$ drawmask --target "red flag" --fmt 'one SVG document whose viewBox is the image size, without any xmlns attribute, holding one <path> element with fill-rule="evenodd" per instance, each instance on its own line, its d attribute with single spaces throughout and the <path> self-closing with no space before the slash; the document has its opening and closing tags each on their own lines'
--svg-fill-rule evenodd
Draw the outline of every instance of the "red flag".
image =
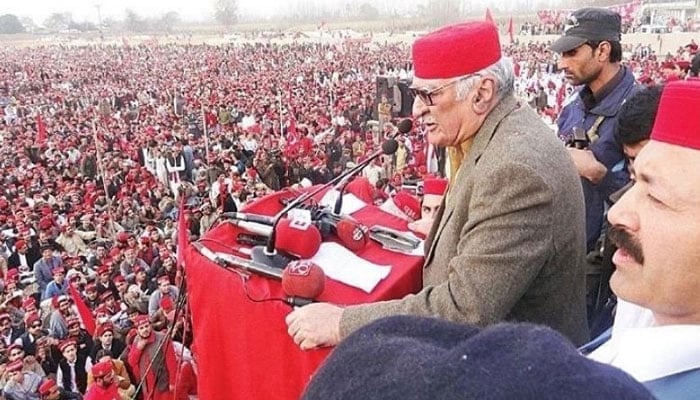
<svg viewBox="0 0 700 400">
<path fill-rule="evenodd" d="M 47 133 L 45 124 L 42 119 L 40 114 L 36 114 L 37 136 L 37 143 L 41 145 L 44 145 L 47 139 Z"/>
<path fill-rule="evenodd" d="M 511 45 L 514 41 L 514 28 L 512 15 L 509 19 L 508 28 L 507 32 L 508 32 Z"/>
<path fill-rule="evenodd" d="M 488 7 L 486 11 L 486 15 L 485 17 L 486 21 L 493 23 L 494 25 L 496 24 L 491 13 L 490 9 Z"/>
<path fill-rule="evenodd" d="M 79 316 L 81 320 L 83 325 L 90 335 L 93 336 L 96 328 L 96 324 L 93 315 L 91 311 L 85 303 L 80 295 L 75 288 L 73 284 L 69 284 L 68 287 L 69 294 L 77 308 Z"/>
</svg>

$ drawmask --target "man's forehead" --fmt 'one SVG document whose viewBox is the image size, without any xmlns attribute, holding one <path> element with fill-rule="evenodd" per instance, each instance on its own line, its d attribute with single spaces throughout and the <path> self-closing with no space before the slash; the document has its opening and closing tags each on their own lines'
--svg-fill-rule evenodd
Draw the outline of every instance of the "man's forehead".
<svg viewBox="0 0 700 400">
<path fill-rule="evenodd" d="M 450 81 L 449 79 L 425 79 L 414 77 L 411 86 L 413 88 L 433 88 L 441 86 Z"/>
<path fill-rule="evenodd" d="M 649 184 L 672 191 L 686 200 L 694 202 L 700 202 L 700 163 L 700 151 L 653 140 L 639 152 L 634 164 L 635 173 L 638 180 L 642 180 Z"/>
</svg>

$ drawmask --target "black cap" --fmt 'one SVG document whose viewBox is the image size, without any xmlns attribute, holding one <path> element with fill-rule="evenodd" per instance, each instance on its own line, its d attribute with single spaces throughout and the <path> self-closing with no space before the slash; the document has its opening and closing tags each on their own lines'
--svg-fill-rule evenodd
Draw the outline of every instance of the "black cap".
<svg viewBox="0 0 700 400">
<path fill-rule="evenodd" d="M 565 23 L 564 35 L 554 42 L 551 46 L 551 50 L 559 53 L 563 53 L 574 49 L 590 41 L 602 41 L 621 42 L 621 18 L 618 13 L 602 8 L 583 8 L 573 12 L 567 19 Z"/>
<path fill-rule="evenodd" d="M 303 395 L 302 400 L 345 400 L 364 399 L 403 400 L 522 399 L 556 399 L 579 400 L 599 399 L 650 400 L 654 398 L 643 385 L 621 370 L 586 358 L 562 335 L 548 328 L 529 324 L 502 324 L 481 328 L 435 319 L 412 316 L 396 316 L 381 319 L 358 330 L 346 339 L 334 350 L 314 376 Z"/>
</svg>

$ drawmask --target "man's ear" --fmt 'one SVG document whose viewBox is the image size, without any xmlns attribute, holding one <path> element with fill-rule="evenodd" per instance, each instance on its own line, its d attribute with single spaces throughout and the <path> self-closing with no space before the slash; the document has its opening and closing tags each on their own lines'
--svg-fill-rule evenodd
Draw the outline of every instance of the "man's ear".
<svg viewBox="0 0 700 400">
<path fill-rule="evenodd" d="M 485 114 L 492 108 L 492 104 L 495 100 L 496 96 L 496 88 L 495 81 L 491 78 L 482 78 L 476 89 L 476 92 L 472 98 L 472 107 L 474 112 L 478 115 Z"/>
</svg>

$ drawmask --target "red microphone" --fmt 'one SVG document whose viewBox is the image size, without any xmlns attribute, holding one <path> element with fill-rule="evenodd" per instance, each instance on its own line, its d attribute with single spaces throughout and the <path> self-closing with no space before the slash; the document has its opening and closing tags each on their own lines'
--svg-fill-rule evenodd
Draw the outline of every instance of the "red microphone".
<svg viewBox="0 0 700 400">
<path fill-rule="evenodd" d="M 307 224 L 303 226 L 288 218 L 284 218 L 278 223 L 275 241 L 275 248 L 281 251 L 292 255 L 302 259 L 307 259 L 312 257 L 316 254 L 320 247 L 322 240 L 321 234 L 317 227 L 313 224 Z"/>
<path fill-rule="evenodd" d="M 370 239 L 368 232 L 368 228 L 364 225 L 348 219 L 340 219 L 335 226 L 338 237 L 345 247 L 354 252 L 360 250 L 366 246 Z"/>
<path fill-rule="evenodd" d="M 295 306 L 303 306 L 312 303 L 323 291 L 325 287 L 325 275 L 322 269 L 315 263 L 305 260 L 291 261 L 282 273 L 282 287 L 285 293 L 288 297 L 284 300 L 289 304 Z"/>
</svg>

